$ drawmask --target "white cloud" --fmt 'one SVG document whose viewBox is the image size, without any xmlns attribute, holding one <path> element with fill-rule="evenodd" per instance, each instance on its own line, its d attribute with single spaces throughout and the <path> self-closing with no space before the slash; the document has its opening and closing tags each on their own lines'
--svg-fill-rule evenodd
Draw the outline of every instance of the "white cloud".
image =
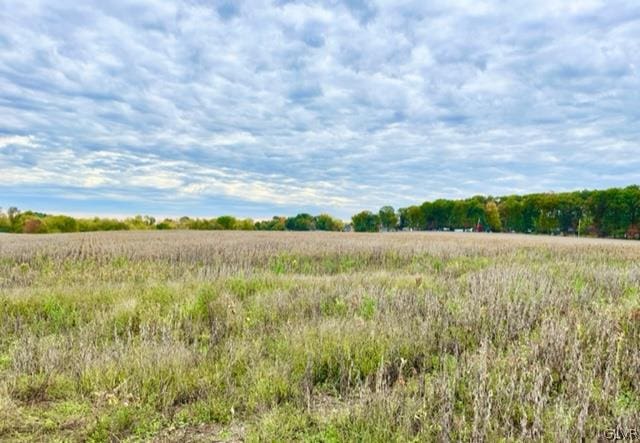
<svg viewBox="0 0 640 443">
<path fill-rule="evenodd" d="M 35 142 L 34 137 L 30 136 L 8 135 L 10 136 L 0 136 L 0 148 L 2 148 L 13 145 L 17 146 L 30 147 L 35 147 Z"/>
</svg>

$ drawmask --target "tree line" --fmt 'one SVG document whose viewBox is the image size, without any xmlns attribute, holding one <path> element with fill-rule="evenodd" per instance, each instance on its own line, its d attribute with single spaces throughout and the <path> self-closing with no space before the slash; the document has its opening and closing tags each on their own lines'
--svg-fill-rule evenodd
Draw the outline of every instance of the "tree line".
<svg viewBox="0 0 640 443">
<path fill-rule="evenodd" d="M 183 217 L 176 219 L 167 218 L 158 222 L 154 217 L 146 215 L 139 215 L 121 220 L 110 218 L 76 218 L 64 215 L 53 215 L 31 211 L 22 211 L 15 207 L 11 207 L 6 211 L 0 210 L 0 233 L 26 233 L 30 234 L 47 233 L 63 233 L 101 231 L 132 230 L 169 230 L 176 229 L 199 230 L 269 230 L 282 231 L 286 230 L 301 231 L 321 230 L 328 231 L 343 231 L 344 223 L 340 220 L 325 214 L 314 216 L 305 213 L 292 217 L 274 216 L 271 220 L 257 221 L 248 218 L 243 219 L 228 215 L 212 218 L 197 218 Z"/>
<path fill-rule="evenodd" d="M 242 219 L 227 215 L 209 219 L 185 217 L 158 221 L 153 217 L 140 215 L 122 220 L 107 218 L 75 218 L 63 215 L 52 215 L 30 211 L 21 211 L 13 206 L 6 211 L 0 210 L 0 232 L 27 233 L 48 233 L 158 229 L 308 231 L 318 230 L 327 231 L 353 230 L 357 232 L 370 232 L 404 230 L 455 230 L 530 233 L 640 239 L 640 186 L 635 185 L 624 188 L 556 193 L 543 193 L 497 197 L 479 196 L 456 200 L 440 199 L 395 210 L 390 206 L 384 206 L 377 212 L 363 211 L 352 216 L 350 224 L 326 214 L 314 215 L 302 213 L 292 217 L 276 216 L 269 220 L 255 221 L 251 219 Z"/>
<path fill-rule="evenodd" d="M 455 200 L 440 199 L 399 209 L 396 213 L 392 207 L 385 206 L 377 213 L 363 211 L 351 217 L 354 231 L 376 232 L 382 230 L 462 230 L 569 235 L 640 239 L 640 186 L 634 185 L 624 188 L 556 193 L 543 193 L 497 197 L 475 196 L 467 199 Z"/>
</svg>

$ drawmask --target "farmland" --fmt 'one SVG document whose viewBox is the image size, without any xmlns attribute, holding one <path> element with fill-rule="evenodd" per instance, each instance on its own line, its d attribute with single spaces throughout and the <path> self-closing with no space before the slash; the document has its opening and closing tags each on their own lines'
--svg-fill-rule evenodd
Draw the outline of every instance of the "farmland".
<svg viewBox="0 0 640 443">
<path fill-rule="evenodd" d="M 44 235 L 0 235 L 0 440 L 21 441 L 211 441 L 335 441 L 530 440 L 563 441 L 596 438 L 609 428 L 640 429 L 640 242 L 497 234 L 422 233 L 353 234 L 341 233 L 149 231 Z"/>
</svg>

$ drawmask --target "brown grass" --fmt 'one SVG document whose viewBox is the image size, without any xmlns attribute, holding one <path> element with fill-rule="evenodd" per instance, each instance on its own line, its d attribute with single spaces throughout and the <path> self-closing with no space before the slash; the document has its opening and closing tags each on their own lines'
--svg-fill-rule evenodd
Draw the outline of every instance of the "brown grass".
<svg viewBox="0 0 640 443">
<path fill-rule="evenodd" d="M 640 243 L 622 241 L 491 234 L 426 233 L 379 234 L 161 231 L 24 236 L 0 235 L 0 440 L 197 440 L 209 438 L 227 440 L 308 441 L 561 440 L 598 439 L 607 428 L 640 429 Z"/>
</svg>

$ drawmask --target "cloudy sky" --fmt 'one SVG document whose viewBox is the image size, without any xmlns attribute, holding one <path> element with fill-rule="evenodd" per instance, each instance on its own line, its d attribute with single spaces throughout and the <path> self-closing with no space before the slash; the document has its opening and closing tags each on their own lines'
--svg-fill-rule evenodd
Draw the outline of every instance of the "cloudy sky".
<svg viewBox="0 0 640 443">
<path fill-rule="evenodd" d="M 357 210 L 389 204 L 400 207 L 430 199 L 621 186 L 640 182 L 640 3 L 636 1 L 329 0 L 321 1 L 250 0 L 118 1 L 0 0 L 0 206 L 14 205 L 55 213 L 128 215 L 133 214 L 212 216 L 228 213 L 259 218 L 279 214 L 326 211 L 345 218 Z"/>
</svg>

